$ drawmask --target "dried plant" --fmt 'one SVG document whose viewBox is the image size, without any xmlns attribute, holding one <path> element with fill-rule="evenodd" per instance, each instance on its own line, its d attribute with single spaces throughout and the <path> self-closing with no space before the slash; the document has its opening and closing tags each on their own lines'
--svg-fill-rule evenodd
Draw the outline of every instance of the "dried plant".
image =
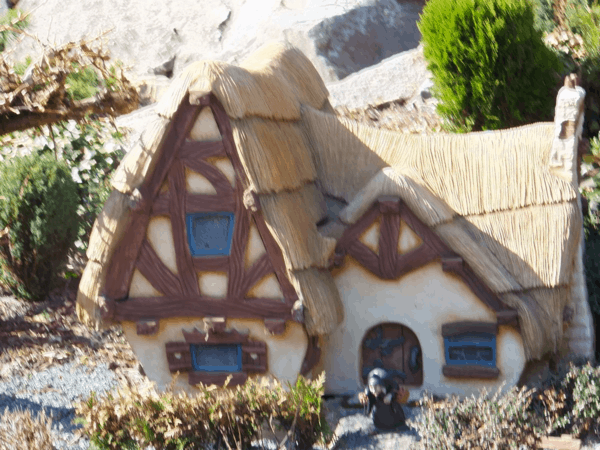
<svg viewBox="0 0 600 450">
<path fill-rule="evenodd" d="M 8 51 L 2 52 L 0 63 L 0 134 L 70 119 L 79 120 L 92 113 L 112 116 L 127 113 L 137 108 L 138 94 L 120 66 L 112 62 L 109 53 L 102 46 L 102 35 L 93 39 L 70 42 L 58 47 L 50 46 L 11 22 L 0 27 L 0 34 L 8 32 L 18 35 L 28 35 L 41 47 L 41 55 L 29 65 L 22 75 L 18 73 Z M 96 95 L 86 98 L 73 94 L 74 84 L 93 78 L 98 87 Z"/>
<path fill-rule="evenodd" d="M 44 409 L 36 416 L 33 418 L 29 410 L 10 412 L 7 407 L 0 419 L 0 450 L 13 450 L 19 448 L 25 449 L 48 450 L 54 450 L 55 448 L 52 443 L 51 427 L 52 419 L 46 415 Z"/>
<path fill-rule="evenodd" d="M 210 443 L 224 446 L 229 449 L 247 449 L 253 440 L 262 438 L 263 424 L 274 430 L 281 427 L 288 432 L 284 441 L 293 441 L 299 449 L 310 448 L 317 441 L 324 442 L 331 434 L 323 416 L 322 399 L 324 379 L 323 375 L 314 381 L 307 381 L 301 378 L 286 390 L 278 381 L 266 379 L 252 380 L 234 389 L 225 389 L 199 384 L 197 395 L 173 391 L 174 384 L 164 393 L 159 394 L 155 389 L 140 390 L 134 387 L 119 391 L 102 401 L 93 395 L 76 408 L 84 427 L 83 431 L 95 445 L 102 449 L 118 449 L 138 446 L 142 448 L 151 445 L 158 449 L 172 449 L 199 448 Z"/>
</svg>

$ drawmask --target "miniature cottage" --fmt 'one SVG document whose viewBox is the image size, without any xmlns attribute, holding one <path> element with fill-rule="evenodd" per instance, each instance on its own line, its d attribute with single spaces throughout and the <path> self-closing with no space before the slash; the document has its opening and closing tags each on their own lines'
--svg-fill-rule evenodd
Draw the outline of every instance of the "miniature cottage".
<svg viewBox="0 0 600 450">
<path fill-rule="evenodd" d="M 583 89 L 566 85 L 558 95 L 555 123 L 540 123 L 507 130 L 459 135 L 411 135 L 376 129 L 337 117 L 329 104 L 325 85 L 308 59 L 296 49 L 271 44 L 237 67 L 220 62 L 199 62 L 188 67 L 159 102 L 145 132 L 123 160 L 112 181 L 113 190 L 94 227 L 78 295 L 79 317 L 93 324 L 119 322 L 149 377 L 164 387 L 178 371 L 180 385 L 190 387 L 200 382 L 222 384 L 231 373 L 233 385 L 263 374 L 293 383 L 297 376 L 326 372 L 328 394 L 359 391 L 372 367 L 395 369 L 414 397 L 422 391 L 465 394 L 517 383 L 528 363 L 549 354 L 593 355 L 593 330 L 582 269 L 582 218 L 577 186 L 577 148 L 582 122 Z"/>
</svg>

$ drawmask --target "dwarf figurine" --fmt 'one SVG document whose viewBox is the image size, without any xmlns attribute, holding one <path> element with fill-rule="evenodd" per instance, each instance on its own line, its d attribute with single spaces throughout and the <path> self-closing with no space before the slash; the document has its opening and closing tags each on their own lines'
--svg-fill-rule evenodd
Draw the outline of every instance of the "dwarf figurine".
<svg viewBox="0 0 600 450">
<path fill-rule="evenodd" d="M 394 429 L 405 423 L 405 415 L 400 403 L 405 403 L 408 398 L 408 392 L 404 387 L 400 387 L 398 383 L 394 378 L 394 374 L 382 368 L 376 368 L 369 372 L 367 386 L 364 392 L 359 394 L 359 401 L 365 406 L 365 415 L 370 415 L 376 428 L 384 430 L 389 430 Z"/>
</svg>

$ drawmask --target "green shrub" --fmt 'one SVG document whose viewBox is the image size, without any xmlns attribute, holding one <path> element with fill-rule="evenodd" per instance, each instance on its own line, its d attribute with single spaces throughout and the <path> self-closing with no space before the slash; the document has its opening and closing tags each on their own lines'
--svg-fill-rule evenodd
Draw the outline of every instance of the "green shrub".
<svg viewBox="0 0 600 450">
<path fill-rule="evenodd" d="M 586 50 L 590 55 L 595 54 L 600 54 L 600 3 L 596 0 L 591 4 L 581 0 L 575 1 L 572 0 L 566 7 L 566 17 L 569 28 L 574 32 L 580 35 L 583 39 Z"/>
<path fill-rule="evenodd" d="M 510 127 L 529 122 L 551 119 L 555 101 L 556 87 L 562 67 L 557 54 L 544 45 L 540 31 L 535 29 L 533 7 L 529 1 L 513 0 L 430 0 L 424 8 L 419 25 L 423 37 L 425 57 L 433 76 L 434 94 L 439 100 L 438 112 L 448 121 L 447 128 L 464 131 Z"/>
<path fill-rule="evenodd" d="M 317 442 L 324 443 L 331 435 L 322 411 L 322 400 L 324 375 L 314 381 L 307 381 L 302 378 L 286 391 L 278 382 L 265 380 L 257 381 L 252 379 L 234 389 L 218 389 L 214 386 L 199 385 L 199 391 L 195 396 L 183 392 L 175 395 L 171 390 L 161 394 L 153 390 L 142 392 L 135 388 L 123 390 L 101 401 L 94 395 L 77 406 L 78 421 L 83 425 L 83 431 L 99 449 L 142 449 L 150 445 L 158 449 L 186 449 L 199 448 L 219 442 L 230 448 L 247 449 L 253 440 L 260 439 L 262 426 L 266 424 L 278 424 L 286 430 L 299 449 L 307 449 Z"/>
<path fill-rule="evenodd" d="M 8 136 L 0 137 L 0 162 L 3 158 L 9 159 L 27 151 L 53 155 L 66 163 L 77 186 L 78 195 L 80 200 L 78 208 L 79 222 L 78 237 L 74 245 L 83 253 L 87 248 L 90 233 L 94 222 L 110 193 L 110 178 L 124 154 L 122 147 L 123 135 L 106 121 L 96 120 L 83 123 L 71 121 L 51 125 L 52 134 L 48 129 L 31 129 Z"/>
<path fill-rule="evenodd" d="M 100 77 L 94 68 L 89 66 L 83 68 L 76 64 L 74 64 L 74 71 L 67 76 L 66 81 L 66 90 L 70 99 L 76 101 L 91 97 L 98 93 L 102 84 Z"/>
<path fill-rule="evenodd" d="M 0 281 L 9 287 L 13 293 L 28 299 L 43 300 L 55 285 L 57 277 L 66 262 L 67 254 L 76 239 L 78 226 L 77 208 L 78 202 L 77 188 L 66 165 L 50 156 L 31 155 L 21 158 L 15 158 L 2 163 L 0 167 L 0 230 L 4 230 L 5 235 L 0 244 Z"/>
<path fill-rule="evenodd" d="M 0 16 L 0 52 L 4 52 L 9 43 L 15 38 L 19 31 L 25 29 L 28 25 L 28 17 L 20 11 L 15 9 L 9 9 L 4 15 Z"/>
</svg>

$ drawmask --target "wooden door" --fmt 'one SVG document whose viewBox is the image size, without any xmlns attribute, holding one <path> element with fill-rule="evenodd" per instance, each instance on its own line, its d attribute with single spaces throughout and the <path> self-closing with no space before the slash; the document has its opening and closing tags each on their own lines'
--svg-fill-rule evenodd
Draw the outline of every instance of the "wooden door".
<svg viewBox="0 0 600 450">
<path fill-rule="evenodd" d="M 370 329 L 365 335 L 361 344 L 361 374 L 363 382 L 366 386 L 368 373 L 374 368 L 380 367 L 390 371 L 395 371 L 397 381 L 401 384 L 412 386 L 419 386 L 423 383 L 422 354 L 420 344 L 415 334 L 409 328 L 397 323 L 382 323 Z"/>
</svg>

